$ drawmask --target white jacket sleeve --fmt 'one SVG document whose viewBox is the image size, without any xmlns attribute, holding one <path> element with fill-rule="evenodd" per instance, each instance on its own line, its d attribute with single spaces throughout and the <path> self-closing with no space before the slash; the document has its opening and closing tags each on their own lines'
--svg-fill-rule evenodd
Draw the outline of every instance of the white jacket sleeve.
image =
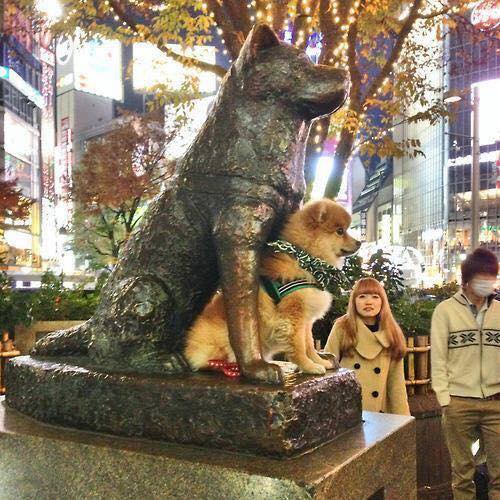
<svg viewBox="0 0 500 500">
<path fill-rule="evenodd" d="M 431 379 L 432 387 L 436 394 L 438 400 L 441 406 L 447 406 L 450 401 L 448 374 L 448 345 L 449 329 L 448 318 L 441 303 L 436 308 L 432 316 L 431 329 Z"/>
</svg>

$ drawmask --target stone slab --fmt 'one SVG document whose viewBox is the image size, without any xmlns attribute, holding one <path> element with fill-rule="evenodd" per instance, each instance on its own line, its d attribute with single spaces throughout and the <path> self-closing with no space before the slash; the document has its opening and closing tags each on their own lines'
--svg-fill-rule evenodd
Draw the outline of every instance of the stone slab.
<svg viewBox="0 0 500 500">
<path fill-rule="evenodd" d="M 105 498 L 109 500 L 143 499 L 238 500 L 254 499 L 265 500 L 287 499 L 346 500 L 363 500 L 378 492 L 376 497 L 392 500 L 411 500 L 416 498 L 415 427 L 412 417 L 364 412 L 362 424 L 346 432 L 331 442 L 306 455 L 287 460 L 253 456 L 225 451 L 113 436 L 52 426 L 38 422 L 9 408 L 0 400 L 0 491 L 2 500 L 38 500 L 53 499 L 64 500 Z"/>
<path fill-rule="evenodd" d="M 227 378 L 219 373 L 190 374 L 181 377 L 107 373 L 93 369 L 89 366 L 76 365 L 68 360 L 46 361 L 25 356 L 13 359 L 6 368 L 7 405 L 43 422 L 101 432 L 226 449 L 243 452 L 276 456 L 292 456 L 309 451 L 327 442 L 361 422 L 361 389 L 352 370 L 341 369 L 323 376 L 310 376 L 298 375 L 290 378 L 285 386 L 264 386 Z"/>
</svg>

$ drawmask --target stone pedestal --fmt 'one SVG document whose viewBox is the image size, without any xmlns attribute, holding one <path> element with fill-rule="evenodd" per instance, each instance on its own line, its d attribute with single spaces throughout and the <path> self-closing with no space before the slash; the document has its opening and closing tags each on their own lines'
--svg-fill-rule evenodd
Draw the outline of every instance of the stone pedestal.
<svg viewBox="0 0 500 500">
<path fill-rule="evenodd" d="M 323 376 L 290 376 L 285 386 L 257 385 L 238 380 L 229 379 L 218 373 L 189 374 L 181 377 L 107 373 L 95 369 L 79 360 L 77 365 L 72 360 L 45 361 L 24 356 L 12 360 L 7 367 L 6 376 L 8 405 L 42 422 L 95 431 L 186 444 L 191 444 L 271 456 L 293 456 L 307 452 L 331 440 L 361 422 L 361 391 L 353 371 L 342 369 Z"/>
<path fill-rule="evenodd" d="M 364 422 L 311 453 L 285 460 L 136 439 L 112 436 L 45 425 L 29 418 L 7 407 L 0 400 L 0 491 L 2 500 L 57 498 L 61 500 L 96 498 L 118 500 L 142 498 L 153 499 L 232 500 L 258 499 L 263 500 L 290 499 L 359 500 L 371 497 L 398 500 L 416 499 L 415 430 L 413 418 L 403 416 L 363 413 Z"/>
</svg>

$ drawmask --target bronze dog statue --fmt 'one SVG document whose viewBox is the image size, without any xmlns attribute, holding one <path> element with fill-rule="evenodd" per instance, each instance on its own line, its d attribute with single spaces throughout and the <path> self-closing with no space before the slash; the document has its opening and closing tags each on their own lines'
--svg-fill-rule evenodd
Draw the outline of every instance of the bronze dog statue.
<svg viewBox="0 0 500 500">
<path fill-rule="evenodd" d="M 185 369 L 181 354 L 186 330 L 219 286 L 223 289 L 231 343 L 242 373 L 247 378 L 269 383 L 281 383 L 282 375 L 279 367 L 262 359 L 259 345 L 257 303 L 259 258 L 262 247 L 271 235 L 277 232 L 285 215 L 298 208 L 305 190 L 303 166 L 305 147 L 311 122 L 314 118 L 337 111 L 346 98 L 346 73 L 341 70 L 313 64 L 304 52 L 280 41 L 269 27 L 259 23 L 252 29 L 237 59 L 223 80 L 212 111 L 180 164 L 177 180 L 150 204 L 139 229 L 129 240 L 102 293 L 101 302 L 92 318 L 79 327 L 50 334 L 39 341 L 31 354 L 37 356 L 84 356 L 107 369 L 154 373 L 170 373 Z"/>
</svg>

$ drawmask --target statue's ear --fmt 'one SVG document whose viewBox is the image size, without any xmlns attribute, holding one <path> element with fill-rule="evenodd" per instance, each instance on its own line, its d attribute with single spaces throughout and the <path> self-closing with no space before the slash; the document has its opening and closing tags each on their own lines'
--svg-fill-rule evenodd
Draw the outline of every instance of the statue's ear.
<svg viewBox="0 0 500 500">
<path fill-rule="evenodd" d="M 280 41 L 272 29 L 268 26 L 262 23 L 257 23 L 249 33 L 240 52 L 238 59 L 233 66 L 234 68 L 234 72 L 237 73 L 247 64 L 252 64 L 257 54 L 262 51 L 280 45 Z"/>
<path fill-rule="evenodd" d="M 250 53 L 253 57 L 261 51 L 280 45 L 280 41 L 272 29 L 267 25 L 262 23 L 258 23 L 252 29 L 248 36 L 249 40 L 249 47 Z"/>
</svg>

